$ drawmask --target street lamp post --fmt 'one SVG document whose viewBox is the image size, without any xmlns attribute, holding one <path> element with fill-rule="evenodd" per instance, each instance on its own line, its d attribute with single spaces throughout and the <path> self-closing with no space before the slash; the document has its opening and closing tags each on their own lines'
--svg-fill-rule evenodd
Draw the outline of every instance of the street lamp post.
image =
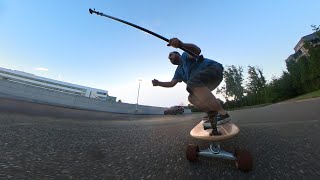
<svg viewBox="0 0 320 180">
<path fill-rule="evenodd" d="M 142 80 L 140 78 L 139 80 L 138 92 L 137 97 L 136 110 L 136 114 L 138 111 L 138 104 L 139 94 L 140 88 L 140 84 Z"/>
</svg>

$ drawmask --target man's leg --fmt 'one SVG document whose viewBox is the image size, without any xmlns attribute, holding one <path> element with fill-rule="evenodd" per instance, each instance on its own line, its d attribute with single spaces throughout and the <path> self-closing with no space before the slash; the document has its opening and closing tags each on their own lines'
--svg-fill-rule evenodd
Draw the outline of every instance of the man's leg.
<svg viewBox="0 0 320 180">
<path fill-rule="evenodd" d="M 193 95 L 189 95 L 189 101 L 196 106 L 201 109 L 201 110 L 206 112 L 213 111 L 217 112 L 223 115 L 227 113 L 226 112 L 222 107 L 221 105 L 208 87 L 196 87 L 192 89 Z"/>
<path fill-rule="evenodd" d="M 189 101 L 196 106 L 202 110 L 207 112 L 208 116 L 212 129 L 211 135 L 220 135 L 222 134 L 217 130 L 217 122 L 216 120 L 217 112 L 222 113 L 226 113 L 223 109 L 222 107 L 213 94 L 212 94 L 210 89 L 206 87 L 194 87 L 196 88 L 192 88 L 193 95 L 189 95 Z"/>
<path fill-rule="evenodd" d="M 188 98 L 189 102 L 198 108 L 202 111 L 207 112 L 209 111 L 208 107 L 198 99 L 197 98 L 197 97 L 191 94 L 189 94 Z"/>
<path fill-rule="evenodd" d="M 214 89 L 219 85 L 223 78 L 223 68 L 218 66 L 210 66 L 193 75 L 189 80 L 187 84 L 187 91 L 193 95 L 189 96 L 189 101 L 203 111 L 206 111 L 208 115 L 208 118 L 213 129 L 211 134 L 217 135 L 219 134 L 217 130 L 217 120 L 221 117 L 229 116 L 215 97 L 210 91 Z"/>
</svg>

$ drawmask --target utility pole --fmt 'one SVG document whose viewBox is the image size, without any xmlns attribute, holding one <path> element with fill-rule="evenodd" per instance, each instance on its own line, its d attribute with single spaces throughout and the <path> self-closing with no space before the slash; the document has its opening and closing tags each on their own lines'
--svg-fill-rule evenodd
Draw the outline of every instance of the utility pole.
<svg viewBox="0 0 320 180">
<path fill-rule="evenodd" d="M 136 114 L 138 111 L 138 102 L 140 89 L 140 84 L 142 80 L 140 78 L 139 81 L 138 92 L 137 97 L 136 110 Z"/>
</svg>

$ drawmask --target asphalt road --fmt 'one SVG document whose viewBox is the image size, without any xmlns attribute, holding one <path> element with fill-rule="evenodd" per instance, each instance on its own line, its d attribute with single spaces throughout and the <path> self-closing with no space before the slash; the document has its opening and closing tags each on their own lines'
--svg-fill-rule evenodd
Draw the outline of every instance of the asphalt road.
<svg viewBox="0 0 320 180">
<path fill-rule="evenodd" d="M 198 144 L 201 148 L 207 148 L 209 142 L 193 139 L 189 134 L 190 130 L 197 124 L 203 114 L 199 114 L 175 116 L 133 116 L 62 108 L 4 99 L 0 99 L 0 179 L 161 179 L 285 179 L 320 179 L 320 173 L 320 99 L 278 104 L 258 108 L 229 112 L 233 120 L 240 128 L 239 135 L 222 143 L 222 148 L 228 151 L 232 151 L 237 148 L 250 150 L 254 158 L 254 169 L 250 172 L 246 173 L 236 170 L 233 161 L 203 157 L 200 157 L 198 162 L 192 163 L 188 162 L 185 157 L 185 151 L 187 144 L 192 143 Z"/>
</svg>

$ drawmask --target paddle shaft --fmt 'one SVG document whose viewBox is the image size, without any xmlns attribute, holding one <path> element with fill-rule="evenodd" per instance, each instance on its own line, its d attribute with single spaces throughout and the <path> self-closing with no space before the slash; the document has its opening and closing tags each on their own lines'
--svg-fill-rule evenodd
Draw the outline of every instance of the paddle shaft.
<svg viewBox="0 0 320 180">
<path fill-rule="evenodd" d="M 167 42 L 170 40 L 160 35 L 149 30 L 134 24 L 123 20 L 109 15 L 107 15 L 103 13 L 90 9 L 89 10 L 90 14 L 94 13 L 98 15 L 106 17 L 128 25 L 136 28 L 148 33 L 161 39 Z M 199 56 L 194 53 L 191 51 L 185 48 L 181 47 L 178 47 L 182 50 L 186 52 L 191 55 L 198 60 L 203 59 L 203 56 L 201 55 Z"/>
</svg>

